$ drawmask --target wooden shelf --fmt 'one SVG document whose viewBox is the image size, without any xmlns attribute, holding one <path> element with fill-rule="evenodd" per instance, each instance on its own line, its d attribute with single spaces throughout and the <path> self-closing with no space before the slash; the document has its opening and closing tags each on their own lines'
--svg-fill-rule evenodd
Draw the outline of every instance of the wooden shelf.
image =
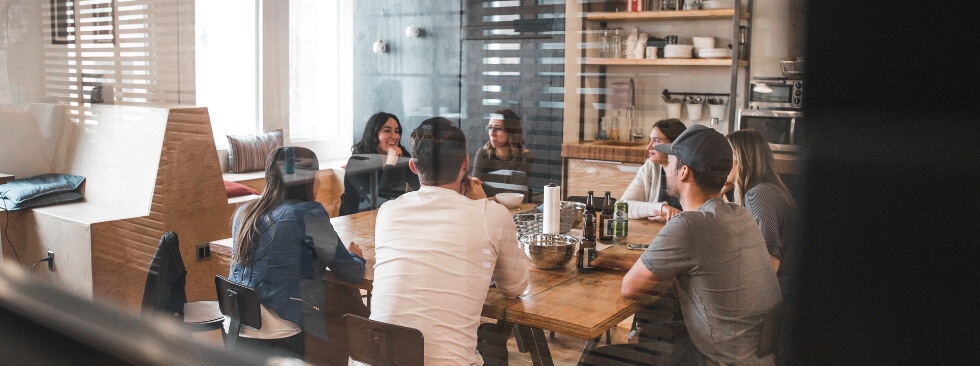
<svg viewBox="0 0 980 366">
<path fill-rule="evenodd" d="M 702 59 L 698 58 L 680 59 L 670 59 L 666 58 L 650 59 L 618 59 L 596 58 L 585 58 L 580 60 L 581 64 L 586 65 L 609 66 L 732 66 L 732 59 Z M 743 67 L 748 65 L 748 61 L 740 60 L 738 66 Z"/>
<path fill-rule="evenodd" d="M 735 15 L 733 7 L 728 9 L 692 10 L 662 11 L 626 12 L 593 12 L 586 15 L 585 19 L 590 21 L 639 20 L 656 20 L 709 19 L 730 19 Z M 750 15 L 746 12 L 742 12 L 741 19 L 748 19 Z"/>
</svg>

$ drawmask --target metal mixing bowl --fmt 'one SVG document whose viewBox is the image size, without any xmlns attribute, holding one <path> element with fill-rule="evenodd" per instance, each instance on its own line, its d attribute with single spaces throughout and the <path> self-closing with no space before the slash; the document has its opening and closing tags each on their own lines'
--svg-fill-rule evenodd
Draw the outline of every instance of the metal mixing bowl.
<svg viewBox="0 0 980 366">
<path fill-rule="evenodd" d="M 525 256 L 534 267 L 540 269 L 555 269 L 564 268 L 573 257 L 579 240 L 574 237 L 566 235 L 548 234 L 534 234 L 520 237 L 520 243 Z"/>
</svg>

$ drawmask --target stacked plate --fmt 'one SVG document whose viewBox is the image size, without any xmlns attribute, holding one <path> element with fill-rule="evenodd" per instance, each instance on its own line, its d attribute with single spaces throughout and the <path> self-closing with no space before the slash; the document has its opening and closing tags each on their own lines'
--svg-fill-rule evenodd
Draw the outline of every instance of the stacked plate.
<svg viewBox="0 0 980 366">
<path fill-rule="evenodd" d="M 692 58 L 693 45 L 671 44 L 664 47 L 664 58 Z"/>
<path fill-rule="evenodd" d="M 731 50 L 727 48 L 712 48 L 708 49 L 702 49 L 698 50 L 698 58 L 706 58 L 710 59 L 717 58 L 731 58 Z"/>
<path fill-rule="evenodd" d="M 705 0 L 701 2 L 701 9 L 725 9 L 734 8 L 734 0 Z"/>
</svg>

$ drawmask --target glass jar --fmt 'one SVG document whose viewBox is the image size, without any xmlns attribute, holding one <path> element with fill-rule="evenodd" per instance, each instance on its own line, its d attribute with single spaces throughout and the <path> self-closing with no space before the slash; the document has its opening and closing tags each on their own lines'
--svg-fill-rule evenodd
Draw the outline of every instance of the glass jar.
<svg viewBox="0 0 980 366">
<path fill-rule="evenodd" d="M 608 31 L 604 31 L 601 37 L 600 44 L 600 58 L 610 58 L 611 50 L 612 47 L 609 36 Z"/>
<path fill-rule="evenodd" d="M 609 58 L 623 58 L 623 45 L 622 43 L 623 41 L 619 33 L 619 29 L 616 29 L 610 41 L 612 45 L 611 49 L 612 51 L 612 55 L 614 55 Z"/>
</svg>

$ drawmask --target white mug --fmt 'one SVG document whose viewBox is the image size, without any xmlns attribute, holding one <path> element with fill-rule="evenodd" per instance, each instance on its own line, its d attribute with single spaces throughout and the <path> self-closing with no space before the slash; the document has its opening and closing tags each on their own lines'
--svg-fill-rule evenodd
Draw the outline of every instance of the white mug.
<svg viewBox="0 0 980 366">
<path fill-rule="evenodd" d="M 646 49 L 645 57 L 648 59 L 656 59 L 658 58 L 657 53 L 658 48 L 657 47 L 648 46 Z"/>
</svg>

